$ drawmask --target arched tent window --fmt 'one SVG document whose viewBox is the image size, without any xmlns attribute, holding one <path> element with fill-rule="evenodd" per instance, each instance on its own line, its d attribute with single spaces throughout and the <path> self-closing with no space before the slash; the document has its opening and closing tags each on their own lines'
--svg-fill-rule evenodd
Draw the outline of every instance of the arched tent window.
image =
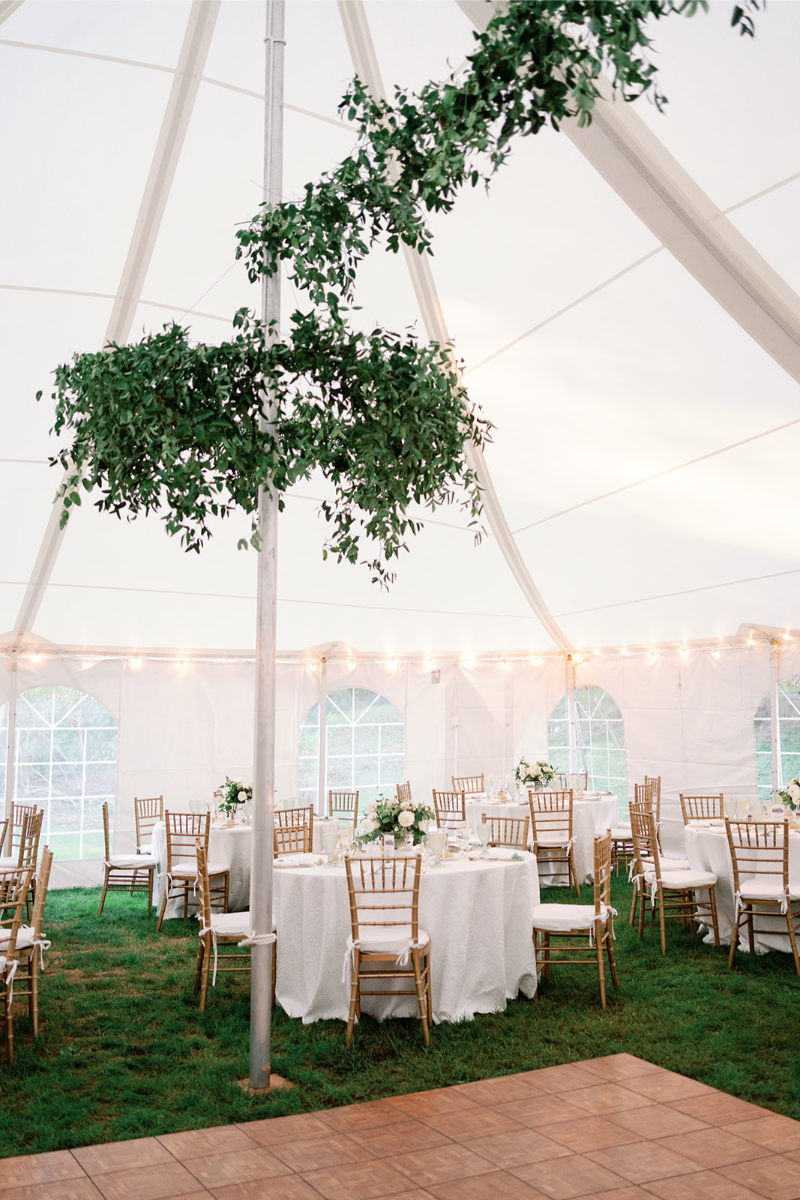
<svg viewBox="0 0 800 1200">
<path fill-rule="evenodd" d="M 778 779 L 779 785 L 787 783 L 793 778 L 800 777 L 800 675 L 781 681 L 778 686 L 778 741 L 780 761 Z M 757 709 L 754 719 L 758 789 L 761 799 L 768 797 L 772 791 L 771 696 L 769 692 Z"/>
<path fill-rule="evenodd" d="M 326 708 L 326 751 L 325 796 L 332 789 L 359 790 L 361 810 L 383 790 L 389 792 L 404 779 L 404 724 L 400 712 L 383 695 L 366 689 L 348 688 L 328 694 Z M 319 703 L 309 710 L 301 726 L 299 740 L 299 793 L 304 802 L 317 804 L 319 776 Z"/>
<path fill-rule="evenodd" d="M 598 687 L 590 685 L 576 689 L 574 694 L 576 770 L 588 772 L 588 789 L 601 791 L 608 790 L 617 794 L 624 806 L 627 800 L 627 777 L 623 717 L 618 706 L 609 693 Z M 559 771 L 569 771 L 569 725 L 568 702 L 566 695 L 553 709 L 548 722 L 548 760 Z"/>
<path fill-rule="evenodd" d="M 100 702 L 90 695 L 70 687 L 45 685 L 22 692 L 17 699 L 14 800 L 35 801 L 44 809 L 42 841 L 50 846 L 56 859 L 63 861 L 102 858 L 104 854 L 102 804 L 108 802 L 112 821 L 116 786 L 117 726 L 112 716 Z M 5 748 L 8 725 L 8 703 L 0 711 L 0 744 Z M 0 798 L 4 797 L 6 765 L 3 758 L 0 780 L 3 789 Z"/>
</svg>

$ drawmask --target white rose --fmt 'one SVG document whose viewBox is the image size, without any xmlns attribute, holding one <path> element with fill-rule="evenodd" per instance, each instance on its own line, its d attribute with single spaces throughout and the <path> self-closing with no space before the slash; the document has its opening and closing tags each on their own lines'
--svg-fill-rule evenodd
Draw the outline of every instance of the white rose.
<svg viewBox="0 0 800 1200">
<path fill-rule="evenodd" d="M 414 816 L 412 812 L 405 810 L 398 815 L 398 823 L 405 828 L 410 828 L 414 823 Z"/>
<path fill-rule="evenodd" d="M 413 802 L 408 800 L 402 802 L 401 807 L 402 810 L 409 811 L 413 810 L 415 806 Z"/>
<path fill-rule="evenodd" d="M 238 802 L 242 803 L 246 802 L 248 798 L 246 791 L 240 790 L 238 793 Z"/>
<path fill-rule="evenodd" d="M 369 815 L 362 820 L 362 828 L 366 834 L 371 834 L 378 828 L 378 824 Z"/>
<path fill-rule="evenodd" d="M 800 800 L 800 786 L 794 779 L 788 786 L 788 792 L 792 800 L 796 801 Z"/>
<path fill-rule="evenodd" d="M 378 807 L 377 803 L 373 801 L 373 802 L 369 803 L 367 807 L 367 812 L 371 814 L 377 812 L 377 807 Z"/>
</svg>

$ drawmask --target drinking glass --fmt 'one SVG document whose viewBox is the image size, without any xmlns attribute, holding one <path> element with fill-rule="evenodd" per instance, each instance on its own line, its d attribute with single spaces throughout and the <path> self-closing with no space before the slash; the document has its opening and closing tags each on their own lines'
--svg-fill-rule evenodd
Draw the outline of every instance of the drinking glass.
<svg viewBox="0 0 800 1200">
<path fill-rule="evenodd" d="M 477 835 L 482 847 L 481 853 L 481 857 L 485 856 L 487 852 L 487 847 L 490 837 L 490 829 L 489 825 L 481 821 L 477 826 Z"/>
<path fill-rule="evenodd" d="M 442 865 L 442 857 L 446 847 L 447 839 L 446 830 L 437 827 L 429 829 L 427 836 L 429 849 L 433 856 L 433 866 L 437 867 Z"/>
<path fill-rule="evenodd" d="M 384 854 L 390 856 L 394 855 L 395 851 L 395 834 L 387 833 L 383 835 L 382 841 Z"/>
<path fill-rule="evenodd" d="M 333 858 L 337 848 L 338 842 L 338 828 L 328 825 L 323 828 L 322 835 L 322 842 L 323 850 L 327 857 L 329 864 L 333 862 Z"/>
</svg>

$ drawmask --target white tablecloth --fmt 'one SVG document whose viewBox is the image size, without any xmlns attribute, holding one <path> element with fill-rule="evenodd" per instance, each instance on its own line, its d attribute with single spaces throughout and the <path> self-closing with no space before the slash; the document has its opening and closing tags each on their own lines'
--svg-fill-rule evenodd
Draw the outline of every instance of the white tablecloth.
<svg viewBox="0 0 800 1200">
<path fill-rule="evenodd" d="M 442 868 L 426 868 L 420 884 L 419 924 L 431 937 L 431 973 L 434 1022 L 455 1021 L 478 1014 L 499 1011 L 521 991 L 530 998 L 536 991 L 536 965 L 532 941 L 532 911 L 539 898 L 537 867 L 533 856 L 525 853 L 522 862 L 470 862 L 465 859 L 448 861 Z M 351 932 L 347 888 L 344 866 L 283 869 L 275 872 L 273 907 L 278 936 L 277 1000 L 288 1014 L 307 1023 L 326 1018 L 348 1020 L 349 990 L 342 978 L 346 941 Z M 415 996 L 390 996 L 363 998 L 363 1011 L 379 1017 L 418 1015 Z"/>
<path fill-rule="evenodd" d="M 229 889 L 229 911 L 245 911 L 249 906 L 250 875 L 252 852 L 252 826 L 239 823 L 227 828 L 220 828 L 212 824 L 209 839 L 208 861 L 212 864 L 222 864 L 230 870 Z M 159 860 L 159 868 L 156 873 L 154 892 L 154 904 L 160 906 L 162 881 L 165 877 L 167 853 L 166 842 L 166 824 L 159 821 L 154 827 L 153 836 L 154 851 Z M 315 818 L 313 830 L 313 849 L 317 852 L 322 852 L 322 834 L 329 821 Z M 182 897 L 168 901 L 165 918 L 183 917 Z M 195 906 L 190 903 L 189 912 L 195 911 Z M 334 820 L 330 823 L 338 827 L 338 821 Z"/>
<path fill-rule="evenodd" d="M 732 862 L 723 824 L 710 827 L 696 827 L 689 823 L 685 830 L 685 842 L 687 858 L 693 869 L 712 872 L 717 876 L 716 899 L 720 938 L 723 943 L 730 944 L 735 920 L 735 900 Z M 754 920 L 756 951 L 778 950 L 791 953 L 785 918 L 781 917 L 759 917 Z M 800 833 L 789 832 L 789 876 L 791 885 L 800 889 Z M 742 950 L 749 950 L 747 927 L 740 929 L 739 945 Z M 713 943 L 713 934 L 708 934 L 705 940 Z"/>
<path fill-rule="evenodd" d="M 615 828 L 619 822 L 619 804 L 617 796 L 613 794 L 604 795 L 596 794 L 596 798 L 573 800 L 573 817 L 574 857 L 576 870 L 580 883 L 592 882 L 594 862 L 593 839 L 610 828 Z M 469 800 L 466 805 L 467 820 L 474 830 L 484 812 L 489 816 L 525 817 L 530 813 L 528 803 L 493 803 L 486 800 Z M 550 882 L 565 884 L 566 875 L 562 874 L 548 878 L 541 871 L 540 880 L 541 886 L 549 886 Z"/>
</svg>

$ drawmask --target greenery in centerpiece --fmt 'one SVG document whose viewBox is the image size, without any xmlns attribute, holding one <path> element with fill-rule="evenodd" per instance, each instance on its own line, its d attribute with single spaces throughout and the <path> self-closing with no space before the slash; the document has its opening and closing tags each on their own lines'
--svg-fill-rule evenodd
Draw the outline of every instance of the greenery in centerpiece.
<svg viewBox="0 0 800 1200">
<path fill-rule="evenodd" d="M 363 845 L 380 840 L 384 834 L 392 834 L 398 839 L 406 840 L 411 837 L 415 846 L 422 841 L 425 832 L 421 823 L 436 819 L 433 810 L 425 804 L 416 802 L 410 799 L 401 801 L 395 797 L 387 798 L 380 796 L 378 800 L 368 804 L 367 813 L 361 823 L 362 832 L 358 840 Z"/>
<path fill-rule="evenodd" d="M 793 811 L 800 809 L 800 779 L 795 778 L 790 781 L 785 790 L 777 790 L 775 794 L 779 797 L 782 803 Z"/>
<path fill-rule="evenodd" d="M 522 756 L 515 770 L 515 780 L 519 786 L 531 785 L 535 788 L 539 788 L 551 782 L 555 774 L 555 768 L 545 761 L 541 760 L 531 764 Z"/>
<path fill-rule="evenodd" d="M 246 783 L 240 779 L 232 779 L 226 776 L 225 782 L 213 793 L 218 802 L 218 808 L 231 819 L 235 819 L 238 809 L 243 805 L 252 800 L 253 787 L 252 783 Z"/>
</svg>

